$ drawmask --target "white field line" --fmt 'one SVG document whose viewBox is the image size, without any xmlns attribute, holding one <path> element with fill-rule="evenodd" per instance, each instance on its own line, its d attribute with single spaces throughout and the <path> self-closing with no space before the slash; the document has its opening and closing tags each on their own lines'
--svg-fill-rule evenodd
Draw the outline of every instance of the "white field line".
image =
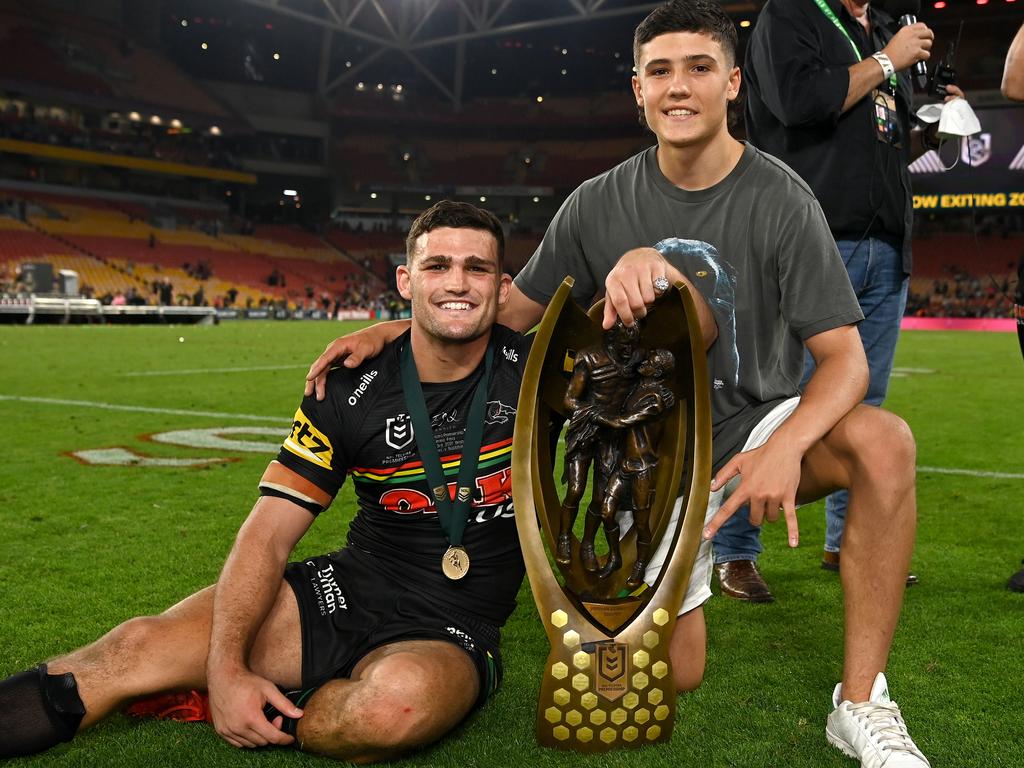
<svg viewBox="0 0 1024 768">
<path fill-rule="evenodd" d="M 128 377 L 167 376 L 188 375 L 195 375 L 219 373 L 231 373 L 265 371 L 292 370 L 303 369 L 308 370 L 308 366 L 302 365 L 278 365 L 272 366 L 233 367 L 217 368 L 145 371 L 129 372 L 121 375 Z"/>
<path fill-rule="evenodd" d="M 138 406 L 98 402 L 24 396 L 4 395 L 0 394 L 0 401 L 10 401 L 102 409 L 107 410 L 137 412 L 171 415 L 194 416 L 215 418 L 234 419 L 282 424 L 285 420 L 278 417 L 262 416 L 258 415 Z M 1012 473 L 965 469 L 924 466 L 918 466 L 917 471 L 943 474 L 1002 479 L 1024 479 L 1024 473 Z"/>
<path fill-rule="evenodd" d="M 280 425 L 286 423 L 286 419 L 279 416 L 275 417 L 246 414 L 139 406 L 89 401 L 37 397 L 6 395 L 0 395 L 0 401 L 10 401 L 56 405 L 63 405 L 81 408 L 94 408 L 107 410 L 137 412 L 170 415 L 191 416 L 264 422 Z"/>
<path fill-rule="evenodd" d="M 928 472 L 942 474 L 1001 479 L 1024 479 L 1024 473 L 1012 473 L 976 470 L 952 468 L 948 468 L 924 466 L 917 466 L 917 472 Z"/>
</svg>

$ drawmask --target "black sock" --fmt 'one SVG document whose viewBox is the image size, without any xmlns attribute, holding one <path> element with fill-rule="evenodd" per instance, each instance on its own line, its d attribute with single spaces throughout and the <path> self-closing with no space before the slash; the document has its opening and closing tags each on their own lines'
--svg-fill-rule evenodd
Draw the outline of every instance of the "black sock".
<svg viewBox="0 0 1024 768">
<path fill-rule="evenodd" d="M 268 721 L 272 721 L 279 716 L 282 718 L 281 730 L 296 738 L 297 719 L 288 717 L 270 703 L 264 706 L 263 712 Z M 306 701 L 316 692 L 317 688 L 304 689 L 288 691 L 281 688 L 281 691 L 292 703 L 301 708 Z"/>
<path fill-rule="evenodd" d="M 73 674 L 49 675 L 45 663 L 36 668 L 14 675 L 0 682 L 0 759 L 33 754 L 43 751 L 59 743 L 69 741 L 74 736 L 85 713 L 85 708 L 79 696 Z"/>
</svg>

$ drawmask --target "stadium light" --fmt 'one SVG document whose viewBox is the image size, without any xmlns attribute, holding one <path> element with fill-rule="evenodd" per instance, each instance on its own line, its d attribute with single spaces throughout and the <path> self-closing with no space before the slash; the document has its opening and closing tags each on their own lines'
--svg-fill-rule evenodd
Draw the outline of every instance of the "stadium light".
<svg viewBox="0 0 1024 768">
<path fill-rule="evenodd" d="M 206 50 L 208 50 L 208 44 L 205 42 L 204 41 L 201 45 L 201 49 L 205 51 Z"/>
<path fill-rule="evenodd" d="M 428 194 L 424 196 L 424 200 L 428 202 L 429 202 L 432 200 L 432 196 Z"/>
<path fill-rule="evenodd" d="M 376 200 L 378 196 L 376 192 L 372 192 L 370 195 L 370 198 L 374 200 Z"/>
<path fill-rule="evenodd" d="M 273 54 L 273 58 L 276 62 L 277 61 L 281 59 L 281 57 L 280 53 L 276 52 Z"/>
<path fill-rule="evenodd" d="M 160 116 L 156 115 L 152 115 L 149 122 L 154 125 L 161 125 L 163 121 Z"/>
<path fill-rule="evenodd" d="M 210 127 L 209 132 L 212 136 L 220 136 L 222 132 L 218 126 L 215 125 Z"/>
<path fill-rule="evenodd" d="M 183 28 L 187 28 L 188 26 L 188 22 L 186 19 L 182 19 L 180 23 Z"/>
<path fill-rule="evenodd" d="M 535 203 L 539 203 L 540 199 L 538 196 L 534 196 L 531 200 Z"/>
<path fill-rule="evenodd" d="M 297 197 L 298 195 L 297 190 L 291 189 L 283 189 L 283 195 L 290 197 Z"/>
<path fill-rule="evenodd" d="M 135 111 L 131 111 L 128 115 L 128 118 L 130 121 L 137 122 L 141 121 L 141 116 L 139 112 Z"/>
</svg>

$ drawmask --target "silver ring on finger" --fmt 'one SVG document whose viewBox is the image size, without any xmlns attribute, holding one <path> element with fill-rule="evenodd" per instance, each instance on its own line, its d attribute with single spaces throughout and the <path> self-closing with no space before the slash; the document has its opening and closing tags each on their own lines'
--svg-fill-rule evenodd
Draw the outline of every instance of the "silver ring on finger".
<svg viewBox="0 0 1024 768">
<path fill-rule="evenodd" d="M 653 280 L 653 288 L 658 295 L 665 293 L 670 287 L 670 283 L 667 277 L 663 276 L 659 276 Z"/>
</svg>

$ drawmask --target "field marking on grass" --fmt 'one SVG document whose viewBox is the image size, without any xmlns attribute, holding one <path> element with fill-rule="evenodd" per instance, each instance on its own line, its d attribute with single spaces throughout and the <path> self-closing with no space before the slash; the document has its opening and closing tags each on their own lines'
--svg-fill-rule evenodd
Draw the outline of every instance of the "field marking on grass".
<svg viewBox="0 0 1024 768">
<path fill-rule="evenodd" d="M 904 378 L 913 374 L 931 374 L 935 373 L 935 369 L 907 367 L 901 367 L 897 366 L 892 368 L 890 376 L 894 378 Z"/>
<path fill-rule="evenodd" d="M 977 470 L 923 466 L 917 466 L 918 472 L 929 472 L 941 474 L 1003 479 L 1020 479 L 1024 480 L 1024 473 L 1009 473 Z"/>
<path fill-rule="evenodd" d="M 65 405 L 86 408 L 95 408 L 108 410 L 136 412 L 171 415 L 192 416 L 233 419 L 252 421 L 269 422 L 280 425 L 288 422 L 279 416 L 275 417 L 259 415 L 180 409 L 151 407 L 78 400 L 8 395 L 0 395 L 0 401 L 10 401 L 56 405 Z"/>
<path fill-rule="evenodd" d="M 174 415 L 235 419 L 273 423 L 279 425 L 287 423 L 283 418 L 257 415 L 182 409 L 162 408 L 53 398 L 7 395 L 0 394 L 0 401 L 9 401 L 71 406 L 109 410 Z M 1017 479 L 1024 480 L 1024 473 L 1010 473 L 967 469 L 924 466 L 918 466 L 917 470 L 921 472 L 1001 479 Z"/>
<path fill-rule="evenodd" d="M 307 365 L 275 365 L 273 366 L 231 367 L 219 368 L 187 369 L 155 371 L 139 371 L 124 373 L 123 376 L 128 377 L 194 375 L 217 373 L 251 372 L 262 371 L 294 370 L 299 369 L 309 370 Z"/>
</svg>

